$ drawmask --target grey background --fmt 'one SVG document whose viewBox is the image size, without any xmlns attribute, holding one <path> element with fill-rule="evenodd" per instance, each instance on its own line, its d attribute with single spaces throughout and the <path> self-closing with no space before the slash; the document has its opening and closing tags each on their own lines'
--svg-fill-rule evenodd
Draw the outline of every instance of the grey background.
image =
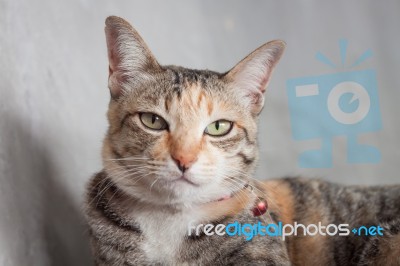
<svg viewBox="0 0 400 266">
<path fill-rule="evenodd" d="M 400 155 L 398 137 L 400 125 L 398 116 L 400 55 L 399 51 L 400 1 L 394 1 L 280 1 L 126 1 L 82 0 L 59 1 L 47 0 L 0 0 L 0 265 L 89 265 L 90 259 L 87 238 L 81 211 L 85 183 L 92 174 L 101 169 L 100 152 L 101 143 L 107 127 L 105 116 L 108 102 L 106 49 L 103 29 L 106 16 L 114 14 L 125 18 L 136 27 L 162 64 L 176 64 L 194 68 L 207 68 L 224 72 L 262 43 L 277 38 L 285 40 L 289 46 L 277 69 L 267 92 L 266 106 L 260 120 L 261 159 L 257 178 L 262 179 L 290 175 L 318 176 L 332 181 L 353 184 L 389 184 L 399 182 L 398 166 Z M 332 73 L 332 69 L 315 60 L 315 53 L 319 50 L 334 60 L 340 60 L 337 41 L 343 37 L 349 40 L 349 56 L 353 59 L 367 49 L 371 49 L 375 55 L 360 65 L 359 69 L 374 68 L 377 73 L 383 130 L 361 136 L 365 142 L 376 145 L 382 151 L 382 161 L 378 164 L 350 165 L 345 160 L 345 137 L 334 139 L 334 167 L 327 169 L 302 169 L 297 166 L 297 155 L 311 145 L 318 145 L 318 141 L 303 143 L 292 140 L 285 84 L 289 78 Z"/>
</svg>

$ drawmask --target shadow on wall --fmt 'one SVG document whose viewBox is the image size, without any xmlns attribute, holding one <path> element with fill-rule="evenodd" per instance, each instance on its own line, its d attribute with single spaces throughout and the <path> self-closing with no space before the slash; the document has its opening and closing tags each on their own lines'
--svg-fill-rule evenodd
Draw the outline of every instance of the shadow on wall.
<svg viewBox="0 0 400 266">
<path fill-rule="evenodd" d="M 74 204 L 73 195 L 70 195 L 60 180 L 59 170 L 53 162 L 49 150 L 54 147 L 47 147 L 31 135 L 29 125 L 16 117 L 6 114 L 2 116 L 1 131 L 1 146 L 0 158 L 4 164 L 2 185 L 6 195 L 1 195 L 2 205 L 2 212 L 7 218 L 0 218 L 1 234 L 5 236 L 4 243 L 13 243 L 5 247 L 10 251 L 2 251 L 10 256 L 7 260 L 14 265 L 92 265 L 87 235 L 87 231 L 81 210 Z M 3 198 L 8 203 L 4 204 Z"/>
</svg>

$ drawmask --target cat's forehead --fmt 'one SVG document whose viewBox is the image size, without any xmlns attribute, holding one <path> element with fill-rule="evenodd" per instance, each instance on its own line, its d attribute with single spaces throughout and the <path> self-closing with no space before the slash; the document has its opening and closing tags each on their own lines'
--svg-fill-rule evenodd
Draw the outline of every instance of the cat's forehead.
<svg viewBox="0 0 400 266">
<path fill-rule="evenodd" d="M 140 106 L 146 105 L 153 106 L 158 105 L 162 105 L 167 111 L 171 110 L 171 104 L 179 105 L 181 107 L 192 108 L 194 107 L 199 108 L 201 103 L 206 100 L 210 101 L 225 98 L 227 87 L 223 80 L 221 78 L 222 74 L 216 72 L 205 70 L 195 70 L 173 66 L 164 67 L 163 73 L 156 75 L 148 82 L 144 84 L 137 89 L 132 91 L 132 97 L 130 97 L 130 101 L 136 101 Z"/>
<path fill-rule="evenodd" d="M 206 70 L 195 70 L 173 66 L 164 67 L 163 73 L 154 77 L 151 81 L 132 94 L 128 103 L 128 108 L 134 112 L 152 112 L 162 116 L 166 119 L 177 121 L 181 126 L 199 122 L 200 121 L 207 121 L 211 119 L 234 118 L 238 116 L 237 108 L 240 104 L 229 91 L 229 87 L 222 78 L 223 74 Z"/>
<path fill-rule="evenodd" d="M 164 102 L 163 110 L 166 112 L 180 116 L 181 119 L 185 120 L 185 117 L 193 119 L 207 117 L 211 116 L 216 109 L 220 109 L 221 107 L 217 102 L 224 93 L 225 86 L 220 79 L 220 74 L 215 72 L 204 70 L 195 70 L 178 67 L 171 67 L 166 71 L 170 81 L 168 85 L 167 84 L 166 93 L 163 98 Z"/>
<path fill-rule="evenodd" d="M 208 70 L 199 70 L 191 69 L 175 66 L 165 66 L 166 73 L 169 77 L 174 85 L 183 87 L 187 85 L 190 85 L 194 83 L 200 83 L 205 89 L 210 88 L 210 85 L 215 85 L 220 82 L 220 78 L 224 75 L 217 72 L 212 71 Z"/>
</svg>

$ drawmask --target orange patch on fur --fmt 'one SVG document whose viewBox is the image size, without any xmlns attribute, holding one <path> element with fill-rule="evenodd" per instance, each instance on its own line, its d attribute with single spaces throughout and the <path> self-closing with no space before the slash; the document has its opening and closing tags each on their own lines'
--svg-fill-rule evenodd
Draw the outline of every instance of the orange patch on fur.
<svg viewBox="0 0 400 266">
<path fill-rule="evenodd" d="M 165 97 L 164 107 L 166 111 L 169 111 L 170 107 L 170 101 L 169 97 Z"/>
<path fill-rule="evenodd" d="M 293 224 L 294 214 L 294 206 L 295 202 L 293 196 L 292 190 L 290 188 L 287 184 L 280 180 L 270 180 L 262 183 L 262 187 L 265 192 L 265 196 L 264 196 L 267 201 L 269 206 L 269 210 L 278 214 L 283 224 Z M 293 241 L 288 243 L 288 251 L 290 257 L 293 261 L 295 252 L 294 251 Z"/>
<path fill-rule="evenodd" d="M 288 185 L 283 182 L 279 180 L 271 180 L 263 182 L 262 186 L 266 193 L 265 197 L 268 201 L 270 210 L 275 212 L 279 214 L 283 223 L 292 223 L 294 215 L 294 201 L 291 190 Z"/>
<path fill-rule="evenodd" d="M 167 136 L 163 138 L 163 140 L 158 143 L 160 144 L 155 145 L 153 150 L 152 155 L 153 159 L 157 160 L 164 161 L 166 157 L 165 154 L 169 152 L 168 151 L 170 144 L 170 138 L 171 140 L 170 134 L 167 134 Z"/>
<path fill-rule="evenodd" d="M 313 236 L 303 236 L 299 232 L 297 238 L 291 238 L 291 240 L 288 244 L 289 255 L 294 265 L 328 265 L 331 259 L 325 255 L 330 253 L 324 250 L 329 247 L 326 243 L 326 236 L 319 235 Z M 295 211 L 294 207 L 296 203 L 293 197 L 293 193 L 288 184 L 280 180 L 272 180 L 264 182 L 264 188 L 266 192 L 267 199 L 270 204 L 270 210 L 274 211 L 278 213 L 283 224 L 294 224 Z M 319 221 L 324 222 L 322 217 L 317 211 L 312 210 L 304 215 L 308 218 L 308 223 L 318 223 Z M 314 254 L 313 256 L 309 256 L 309 254 Z"/>
<path fill-rule="evenodd" d="M 211 99 L 207 99 L 207 111 L 209 116 L 210 116 L 213 110 L 213 101 Z"/>
<path fill-rule="evenodd" d="M 314 236 L 306 236 L 298 237 L 295 242 L 293 246 L 294 246 L 294 252 L 297 256 L 291 257 L 292 261 L 297 265 L 328 265 L 334 259 L 329 256 L 333 254 L 328 250 L 330 247 L 330 245 L 326 243 L 328 236 L 316 235 Z M 311 257 L 310 254 L 315 254 Z"/>
<path fill-rule="evenodd" d="M 205 98 L 205 94 L 204 91 L 200 91 L 199 96 L 198 94 L 197 107 L 199 108 L 201 107 L 201 103 L 204 98 Z"/>
</svg>

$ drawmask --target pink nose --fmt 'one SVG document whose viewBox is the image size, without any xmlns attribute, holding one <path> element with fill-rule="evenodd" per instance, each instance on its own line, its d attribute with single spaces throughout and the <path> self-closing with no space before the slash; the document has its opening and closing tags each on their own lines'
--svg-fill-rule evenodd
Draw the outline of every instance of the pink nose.
<svg viewBox="0 0 400 266">
<path fill-rule="evenodd" d="M 197 160 L 197 155 L 192 153 L 185 153 L 180 151 L 173 154 L 171 154 L 172 159 L 174 160 L 178 167 L 182 172 L 184 172 L 194 164 Z"/>
</svg>

